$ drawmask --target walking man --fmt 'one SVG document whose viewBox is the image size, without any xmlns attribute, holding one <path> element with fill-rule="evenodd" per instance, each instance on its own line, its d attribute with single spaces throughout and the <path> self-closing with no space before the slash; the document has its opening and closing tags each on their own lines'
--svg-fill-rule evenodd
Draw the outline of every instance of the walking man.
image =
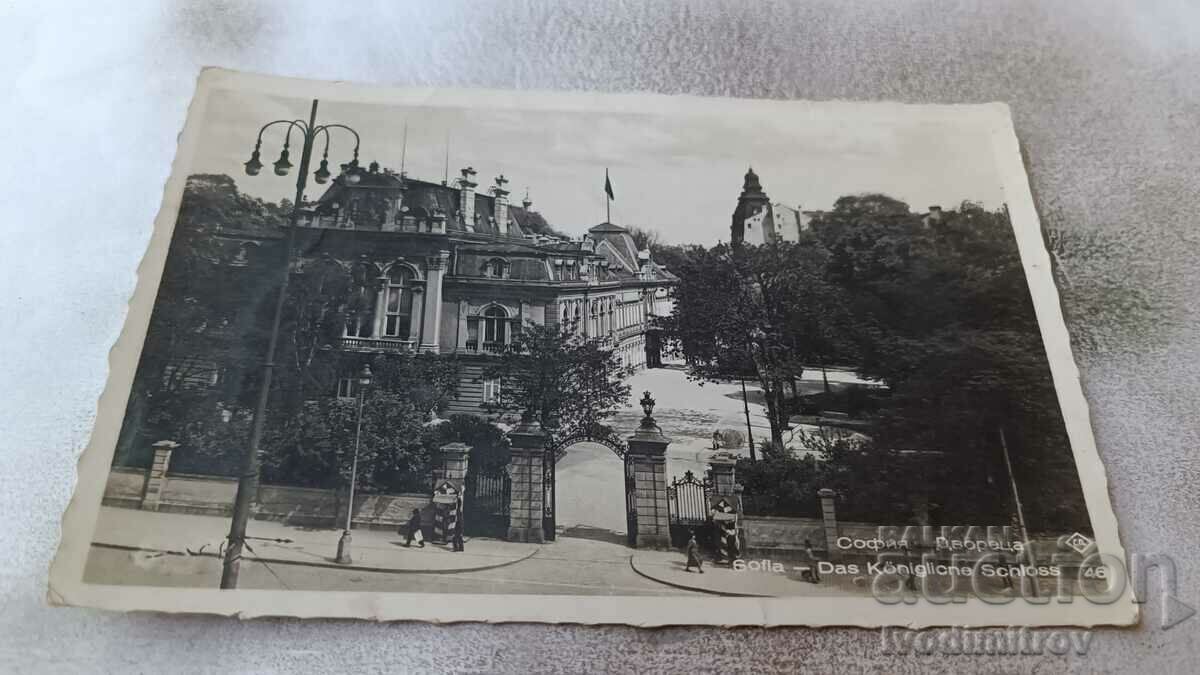
<svg viewBox="0 0 1200 675">
<path fill-rule="evenodd" d="M 423 534 L 421 529 L 422 525 L 421 513 L 419 509 L 414 509 L 411 516 L 406 525 L 407 532 L 404 547 L 410 547 L 415 540 L 420 548 L 424 548 L 425 544 Z"/>
</svg>

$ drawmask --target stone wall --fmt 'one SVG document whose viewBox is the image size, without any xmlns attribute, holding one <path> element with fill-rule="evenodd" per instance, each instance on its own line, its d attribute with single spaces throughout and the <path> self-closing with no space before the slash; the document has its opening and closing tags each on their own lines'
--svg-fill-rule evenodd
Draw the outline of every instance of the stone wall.
<svg viewBox="0 0 1200 675">
<path fill-rule="evenodd" d="M 140 508 L 144 491 L 147 472 L 142 468 L 132 468 L 116 467 L 111 470 L 108 476 L 104 496 L 104 503 L 108 505 L 135 508 Z"/>
<path fill-rule="evenodd" d="M 294 525 L 317 527 L 336 527 L 344 523 L 345 513 L 344 506 L 345 494 L 334 490 L 262 484 L 256 494 L 254 518 L 260 520 L 272 520 Z M 236 478 L 168 473 L 158 497 L 157 511 L 228 517 L 231 513 L 237 486 Z M 413 509 L 421 509 L 425 526 L 431 525 L 430 495 L 424 494 L 357 494 L 355 500 L 354 525 L 359 528 L 396 529 L 407 520 Z M 128 508 L 142 508 L 147 470 L 117 467 L 110 471 L 103 500 L 104 505 Z"/>
<path fill-rule="evenodd" d="M 816 550 L 823 550 L 825 540 L 821 519 L 763 516 L 742 516 L 742 535 L 744 539 L 744 546 L 750 551 L 802 551 L 805 539 L 808 539 Z"/>
</svg>

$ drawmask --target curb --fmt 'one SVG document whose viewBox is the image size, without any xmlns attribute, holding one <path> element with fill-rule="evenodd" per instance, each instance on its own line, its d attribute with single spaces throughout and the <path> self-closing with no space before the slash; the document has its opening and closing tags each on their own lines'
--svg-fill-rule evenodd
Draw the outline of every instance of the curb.
<svg viewBox="0 0 1200 675">
<path fill-rule="evenodd" d="M 774 598 L 779 596 L 766 594 L 742 593 L 709 589 L 692 586 L 680 583 L 663 580 L 639 569 L 634 563 L 634 556 L 630 555 L 630 568 L 639 575 L 647 579 L 670 587 L 724 597 Z"/>
<path fill-rule="evenodd" d="M 472 567 L 437 569 L 421 569 L 365 566 L 352 564 L 347 565 L 335 563 L 302 561 L 253 556 L 245 558 L 251 561 L 281 565 L 292 565 L 366 572 L 400 574 L 454 574 L 489 570 L 501 568 L 525 561 L 537 554 L 542 548 L 539 546 L 523 557 L 499 563 Z M 98 542 L 91 542 L 92 546 L 118 550 L 160 553 L 168 555 L 187 557 L 203 556 L 219 559 L 223 557 L 215 552 L 203 552 L 193 553 L 185 551 L 166 550 Z"/>
</svg>

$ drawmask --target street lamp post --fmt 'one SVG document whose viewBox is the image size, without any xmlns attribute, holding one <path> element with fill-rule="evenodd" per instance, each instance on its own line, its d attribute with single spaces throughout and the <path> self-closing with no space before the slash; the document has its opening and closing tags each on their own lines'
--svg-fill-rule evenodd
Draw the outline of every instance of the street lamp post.
<svg viewBox="0 0 1200 675">
<path fill-rule="evenodd" d="M 336 562 L 342 564 L 348 564 L 352 563 L 351 550 L 351 532 L 355 490 L 360 444 L 364 397 L 366 390 L 372 382 L 372 373 L 368 364 L 364 364 L 358 379 L 358 403 L 354 450 L 349 486 L 348 502 L 346 516 L 345 527 L 338 543 Z"/>
<path fill-rule="evenodd" d="M 300 206 L 303 199 L 312 152 L 319 135 L 324 134 L 324 151 L 318 170 L 312 174 L 316 183 L 325 184 L 331 176 L 328 167 L 329 133 L 331 129 L 344 129 L 355 137 L 354 158 L 348 165 L 345 181 L 351 184 L 358 183 L 357 166 L 359 136 L 353 129 L 341 124 L 316 125 L 318 101 L 313 99 L 309 120 L 274 120 L 260 128 L 254 149 L 244 168 L 249 176 L 257 176 L 263 167 L 260 157 L 263 132 L 274 125 L 287 125 L 284 147 L 278 160 L 272 164 L 277 176 L 286 176 L 293 167 L 288 156 L 293 131 L 302 135 L 303 142 L 295 198 L 289 220 L 284 262 L 266 355 L 262 367 L 262 373 L 249 442 L 238 482 L 230 531 L 224 557 L 220 586 L 223 590 L 236 588 L 252 498 L 259 476 L 259 448 L 264 426 L 282 317 L 290 275 L 291 261 Z"/>
</svg>

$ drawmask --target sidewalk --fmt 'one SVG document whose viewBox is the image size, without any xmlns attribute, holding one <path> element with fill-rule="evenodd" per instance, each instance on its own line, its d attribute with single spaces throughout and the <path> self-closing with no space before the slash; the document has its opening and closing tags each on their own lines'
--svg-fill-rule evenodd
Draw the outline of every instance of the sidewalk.
<svg viewBox="0 0 1200 675">
<path fill-rule="evenodd" d="M 424 548 L 404 548 L 402 537 L 394 532 L 375 530 L 353 530 L 352 535 L 352 564 L 342 565 L 334 562 L 341 530 L 292 527 L 276 522 L 251 520 L 247 528 L 248 546 L 247 557 L 267 562 L 397 573 L 448 573 L 484 570 L 514 564 L 532 556 L 541 548 L 536 545 L 489 539 L 467 539 L 464 552 L 451 552 L 447 546 L 427 542 Z M 123 549 L 159 551 L 182 555 L 217 556 L 230 525 L 229 518 L 144 511 L 112 507 L 101 507 L 92 545 Z"/>
<path fill-rule="evenodd" d="M 826 597 L 836 595 L 869 595 L 869 588 L 856 588 L 852 581 L 843 577 L 823 576 L 820 583 L 814 584 L 801 580 L 798 572 L 793 569 L 794 563 L 778 562 L 782 568 L 762 569 L 771 565 L 760 560 L 747 560 L 747 569 L 736 570 L 724 565 L 718 566 L 706 559 L 703 574 L 685 570 L 685 558 L 681 552 L 638 550 L 631 557 L 631 565 L 636 572 L 646 578 L 677 588 L 699 591 L 716 595 L 740 597 L 768 597 L 799 596 Z"/>
</svg>

